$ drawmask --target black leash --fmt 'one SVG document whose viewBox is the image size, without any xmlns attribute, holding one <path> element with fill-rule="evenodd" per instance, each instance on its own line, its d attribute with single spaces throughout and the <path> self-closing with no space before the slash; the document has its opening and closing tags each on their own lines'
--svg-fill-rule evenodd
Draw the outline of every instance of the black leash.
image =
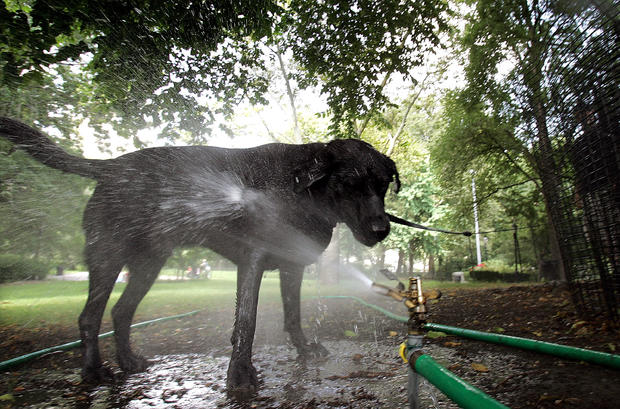
<svg viewBox="0 0 620 409">
<path fill-rule="evenodd" d="M 411 227 L 431 231 L 441 232 L 443 233 L 452 234 L 463 235 L 467 237 L 472 236 L 472 233 L 468 231 L 458 232 L 452 231 L 436 228 L 428 227 L 408 221 L 388 213 L 387 213 L 389 220 L 392 222 Z"/>
</svg>

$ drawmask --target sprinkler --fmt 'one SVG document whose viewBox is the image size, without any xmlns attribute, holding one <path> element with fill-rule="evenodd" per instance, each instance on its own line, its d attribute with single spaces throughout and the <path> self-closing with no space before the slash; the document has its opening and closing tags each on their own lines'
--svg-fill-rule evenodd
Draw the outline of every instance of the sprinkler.
<svg viewBox="0 0 620 409">
<path fill-rule="evenodd" d="M 398 281 L 398 286 L 393 288 L 377 283 L 372 283 L 371 288 L 376 292 L 388 296 L 397 301 L 402 302 L 407 307 L 409 314 L 407 325 L 408 334 L 406 343 L 401 346 L 401 355 L 406 362 L 416 353 L 419 354 L 422 347 L 424 334 L 423 327 L 426 322 L 426 301 L 432 299 L 437 299 L 441 297 L 441 292 L 437 291 L 432 293 L 424 294 L 420 277 L 410 277 L 406 290 L 405 285 L 397 279 L 396 275 L 385 269 L 380 271 L 389 279 Z M 410 365 L 408 371 L 408 392 L 409 408 L 416 409 L 420 407 L 419 396 L 419 376 Z"/>
<path fill-rule="evenodd" d="M 430 292 L 424 293 L 422 289 L 422 282 L 420 277 L 410 277 L 408 285 L 406 289 L 404 284 L 398 280 L 396 276 L 388 270 L 384 269 L 379 271 L 389 279 L 398 281 L 398 286 L 394 288 L 374 282 L 371 287 L 376 293 L 388 296 L 397 301 L 402 302 L 407 308 L 409 313 L 408 330 L 408 334 L 422 334 L 423 326 L 426 322 L 426 301 L 441 298 L 441 292 L 437 290 Z"/>
</svg>

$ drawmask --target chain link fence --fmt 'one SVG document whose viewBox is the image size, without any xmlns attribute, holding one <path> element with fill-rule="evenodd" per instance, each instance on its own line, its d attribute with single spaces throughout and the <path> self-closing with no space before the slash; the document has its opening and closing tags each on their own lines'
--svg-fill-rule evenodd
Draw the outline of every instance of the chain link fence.
<svg viewBox="0 0 620 409">
<path fill-rule="evenodd" d="M 519 97 L 523 102 L 525 120 L 521 131 L 530 142 L 551 224 L 561 262 L 560 270 L 568 282 L 573 299 L 579 313 L 586 318 L 605 316 L 613 320 L 619 320 L 620 295 L 620 2 L 600 0 L 579 5 L 574 2 L 557 2 L 550 7 L 550 14 L 544 17 L 549 25 L 547 36 L 532 41 L 540 41 L 540 47 L 531 47 L 540 54 L 532 56 L 522 78 L 517 79 L 522 91 Z"/>
</svg>

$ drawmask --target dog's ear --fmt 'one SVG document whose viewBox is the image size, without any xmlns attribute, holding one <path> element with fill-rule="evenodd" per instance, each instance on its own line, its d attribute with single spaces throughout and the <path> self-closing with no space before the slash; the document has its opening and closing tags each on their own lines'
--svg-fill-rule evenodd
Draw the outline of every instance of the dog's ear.
<svg viewBox="0 0 620 409">
<path fill-rule="evenodd" d="M 308 161 L 304 163 L 294 170 L 293 174 L 294 178 L 294 189 L 296 193 L 302 192 L 328 176 L 333 166 L 333 160 L 331 160 L 331 156 L 324 148 L 320 153 Z"/>
<path fill-rule="evenodd" d="M 400 190 L 401 184 L 398 171 L 394 162 L 390 159 L 391 169 L 393 173 L 393 181 L 394 183 L 393 188 L 393 192 L 397 194 Z"/>
</svg>

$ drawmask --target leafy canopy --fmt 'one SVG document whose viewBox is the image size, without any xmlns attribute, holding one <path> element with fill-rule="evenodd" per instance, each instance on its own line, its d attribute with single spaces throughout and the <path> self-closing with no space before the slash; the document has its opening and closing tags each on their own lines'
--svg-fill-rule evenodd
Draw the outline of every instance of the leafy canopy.
<svg viewBox="0 0 620 409">
<path fill-rule="evenodd" d="M 423 54 L 439 46 L 439 31 L 446 29 L 447 2 L 440 0 L 412 2 L 397 0 L 382 1 L 294 0 L 287 4 L 268 0 L 221 0 L 213 2 L 184 1 L 158 2 L 143 0 L 98 2 L 85 0 L 44 2 L 40 1 L 20 2 L 6 0 L 0 9 L 0 86 L 21 87 L 38 82 L 59 64 L 74 64 L 88 73 L 91 86 L 85 89 L 106 111 L 99 111 L 122 135 L 149 126 L 167 125 L 163 132 L 173 138 L 183 131 L 199 137 L 218 114 L 229 114 L 233 106 L 244 98 L 256 103 L 264 103 L 269 79 L 264 68 L 265 46 L 276 41 L 291 48 L 303 75 L 302 84 L 320 83 L 333 115 L 333 132 L 351 134 L 353 119 L 366 115 L 388 103 L 381 83 L 392 73 L 407 74 L 412 66 L 421 64 Z"/>
</svg>

